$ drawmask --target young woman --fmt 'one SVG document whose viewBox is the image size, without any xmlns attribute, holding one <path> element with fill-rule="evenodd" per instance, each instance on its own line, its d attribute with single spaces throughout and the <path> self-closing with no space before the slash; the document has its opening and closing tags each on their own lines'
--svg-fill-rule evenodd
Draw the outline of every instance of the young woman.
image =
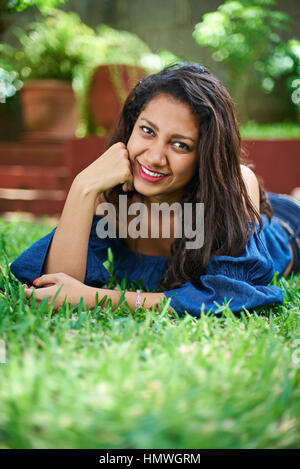
<svg viewBox="0 0 300 469">
<path fill-rule="evenodd" d="M 159 292 L 141 293 L 127 291 L 125 297 L 131 310 L 141 303 L 147 308 L 153 306 L 160 312 L 160 299 L 171 297 L 171 306 L 180 314 L 187 312 L 195 316 L 208 311 L 216 312 L 226 298 L 232 311 L 237 312 L 284 301 L 283 292 L 278 286 L 270 285 L 275 272 L 285 276 L 299 271 L 300 204 L 293 197 L 265 193 L 252 170 L 245 163 L 241 150 L 241 141 L 233 101 L 222 84 L 203 67 L 196 64 L 176 64 L 141 80 L 129 94 L 106 152 L 76 176 L 69 192 L 58 226 L 49 234 L 35 243 L 11 264 L 11 271 L 25 286 L 26 298 L 30 297 L 34 288 L 38 303 L 47 295 L 51 302 L 58 289 L 62 286 L 55 303 L 55 309 L 59 308 L 65 298 L 73 304 L 77 304 L 82 296 L 86 305 L 94 306 L 96 293 L 99 299 L 106 295 L 111 298 L 114 307 L 119 303 L 120 291 L 101 288 L 108 282 L 108 273 L 103 266 L 109 246 L 114 254 L 115 270 L 120 281 L 126 273 L 128 282 L 142 280 L 143 287 Z M 184 218 L 173 211 L 168 220 L 170 235 L 164 238 L 162 231 L 162 219 L 153 215 L 150 209 L 156 204 L 164 204 L 164 210 L 174 204 L 182 208 L 181 214 L 191 214 L 189 224 L 184 224 Z M 99 237 L 99 223 L 106 202 L 116 209 L 115 225 L 116 236 Z M 136 203 L 143 204 L 144 209 L 140 221 L 147 236 L 136 237 L 137 228 L 124 234 L 124 227 L 129 228 Z M 204 229 L 204 241 L 191 249 L 186 228 L 196 233 Z M 127 213 L 119 205 L 121 195 L 126 195 Z M 154 237 L 149 229 L 153 227 L 159 230 Z M 200 203 L 205 211 L 198 211 Z"/>
</svg>

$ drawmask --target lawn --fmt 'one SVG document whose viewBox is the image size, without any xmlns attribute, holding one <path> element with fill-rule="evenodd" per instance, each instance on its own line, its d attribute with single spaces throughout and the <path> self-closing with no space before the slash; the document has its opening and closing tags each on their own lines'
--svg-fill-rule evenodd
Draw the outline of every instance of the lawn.
<svg viewBox="0 0 300 469">
<path fill-rule="evenodd" d="M 240 131 L 242 139 L 300 139 L 300 123 L 291 123 L 285 122 L 269 124 L 258 124 L 252 121 L 250 121 L 240 127 Z"/>
<path fill-rule="evenodd" d="M 45 218 L 39 225 L 15 219 L 7 222 L 0 218 L 1 267 L 0 320 L 0 338 L 5 345 L 6 359 L 0 366 L 0 448 L 240 448 L 300 448 L 300 275 L 278 280 L 274 276 L 273 283 L 281 286 L 285 296 L 285 304 L 262 308 L 250 314 L 246 311 L 237 318 L 225 304 L 219 317 L 203 315 L 198 320 L 187 314 L 180 318 L 168 314 L 165 307 L 161 314 L 140 310 L 132 315 L 125 309 L 102 308 L 100 303 L 94 310 L 86 310 L 80 305 L 76 308 L 66 305 L 54 315 L 50 306 L 44 303 L 38 308 L 28 304 L 19 282 L 9 273 L 7 265 L 37 239 L 53 229 Z"/>
</svg>

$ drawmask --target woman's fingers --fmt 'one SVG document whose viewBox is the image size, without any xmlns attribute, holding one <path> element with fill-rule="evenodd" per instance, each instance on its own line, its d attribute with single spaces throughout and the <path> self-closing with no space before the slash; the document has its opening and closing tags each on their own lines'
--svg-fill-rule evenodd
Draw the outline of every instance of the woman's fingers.
<svg viewBox="0 0 300 469">
<path fill-rule="evenodd" d="M 132 191 L 134 186 L 133 185 L 133 179 L 132 174 L 131 176 L 122 186 L 122 188 L 124 192 L 131 191 Z"/>
<path fill-rule="evenodd" d="M 32 293 L 33 290 L 34 292 L 34 288 L 33 287 L 29 287 L 25 286 L 24 291 L 26 298 L 29 299 Z"/>
<path fill-rule="evenodd" d="M 45 296 L 50 296 L 50 300 L 49 298 L 50 301 L 53 294 L 53 287 L 46 287 L 42 289 L 35 289 L 35 296 L 37 301 L 40 303 Z"/>
<path fill-rule="evenodd" d="M 37 290 L 35 288 L 31 287 L 25 287 L 24 290 L 25 295 L 27 300 L 29 301 L 29 305 L 32 306 L 32 299 L 35 295 L 35 301 L 37 306 L 39 306 L 40 302 L 36 297 L 36 292 Z M 34 295 L 32 296 L 32 293 Z"/>
<path fill-rule="evenodd" d="M 132 184 L 128 183 L 130 182 L 125 182 L 122 187 L 123 191 L 126 192 L 133 190 L 132 189 Z"/>
<path fill-rule="evenodd" d="M 40 286 L 51 285 L 55 284 L 60 281 L 62 281 L 62 275 L 64 274 L 58 273 L 54 273 L 52 274 L 45 274 L 40 277 L 35 279 L 33 282 L 34 285 L 40 287 Z"/>
<path fill-rule="evenodd" d="M 24 291 L 25 295 L 28 300 L 30 299 L 33 292 L 37 303 L 39 305 L 42 300 L 45 296 L 49 296 L 50 297 L 48 301 L 48 302 L 51 301 L 53 293 L 53 287 L 54 286 L 50 287 L 51 286 L 40 289 L 35 289 L 34 287 L 26 288 L 25 286 Z"/>
</svg>

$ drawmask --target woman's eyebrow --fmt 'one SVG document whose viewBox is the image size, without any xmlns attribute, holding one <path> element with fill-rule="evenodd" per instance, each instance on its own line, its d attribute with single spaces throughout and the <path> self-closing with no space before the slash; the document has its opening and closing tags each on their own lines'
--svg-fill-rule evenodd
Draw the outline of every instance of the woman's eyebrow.
<svg viewBox="0 0 300 469">
<path fill-rule="evenodd" d="M 190 137 L 181 135 L 179 134 L 173 134 L 172 137 L 177 138 L 185 139 L 190 140 L 195 144 L 196 144 L 196 140 Z M 145 121 L 150 125 L 157 131 L 159 131 L 159 129 L 157 125 L 145 118 L 141 118 L 141 120 Z"/>
</svg>

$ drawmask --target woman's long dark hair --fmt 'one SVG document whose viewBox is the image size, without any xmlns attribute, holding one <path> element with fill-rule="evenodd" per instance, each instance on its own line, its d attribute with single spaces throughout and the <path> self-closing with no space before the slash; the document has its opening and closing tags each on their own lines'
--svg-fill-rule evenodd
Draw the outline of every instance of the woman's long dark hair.
<svg viewBox="0 0 300 469">
<path fill-rule="evenodd" d="M 225 87 L 205 68 L 197 64 L 174 64 L 155 74 L 150 75 L 138 82 L 126 99 L 117 125 L 110 139 L 108 147 L 119 141 L 127 144 L 138 116 L 152 98 L 160 94 L 168 94 L 182 102 L 189 105 L 199 122 L 198 163 L 196 173 L 185 188 L 181 203 L 190 202 L 195 208 L 198 201 L 204 203 L 204 245 L 199 249 L 186 249 L 185 244 L 187 240 L 182 229 L 183 236 L 174 240 L 171 247 L 171 254 L 167 261 L 165 273 L 159 283 L 159 288 L 165 290 L 177 288 L 187 281 L 200 287 L 200 275 L 204 274 L 211 255 L 227 255 L 236 257 L 242 253 L 249 238 L 256 228 L 256 223 L 259 222 L 259 233 L 263 227 L 261 218 L 250 199 L 241 173 L 240 164 L 247 164 L 241 145 L 241 141 L 234 103 Z M 271 219 L 273 212 L 260 180 L 260 211 Z M 104 193 L 105 198 L 113 202 L 117 208 L 119 194 L 124 194 L 121 184 Z M 136 193 L 135 189 L 128 193 L 128 199 Z M 195 210 L 193 216 L 193 228 L 195 228 Z"/>
</svg>

